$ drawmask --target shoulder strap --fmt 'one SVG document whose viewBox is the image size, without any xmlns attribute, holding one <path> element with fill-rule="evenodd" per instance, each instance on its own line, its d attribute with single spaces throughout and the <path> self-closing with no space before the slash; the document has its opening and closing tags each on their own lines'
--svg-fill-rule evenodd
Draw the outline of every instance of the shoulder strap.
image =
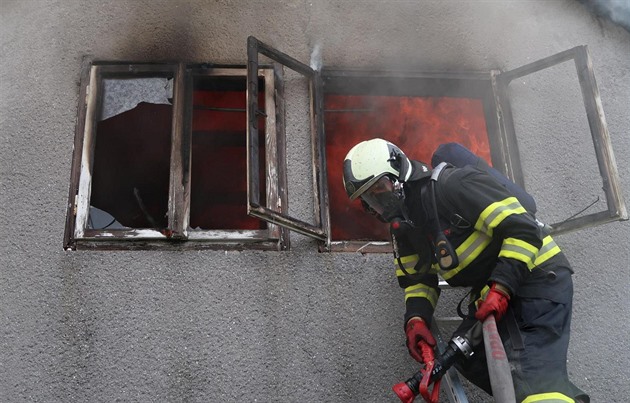
<svg viewBox="0 0 630 403">
<path fill-rule="evenodd" d="M 445 168 L 450 165 L 450 167 L 451 165 L 446 162 L 442 162 L 436 166 L 433 171 L 431 176 L 431 180 L 437 182 L 440 175 L 444 169 Z"/>
<path fill-rule="evenodd" d="M 471 223 L 461 216 L 447 199 L 443 196 L 442 185 L 439 180 L 440 176 L 444 177 L 442 183 L 453 171 L 444 168 L 452 168 L 454 166 L 445 162 L 442 162 L 436 166 L 432 174 L 431 179 L 434 183 L 433 190 L 435 193 L 432 202 L 433 203 L 439 199 L 439 206 L 436 206 L 443 216 L 448 218 L 450 224 L 457 228 L 466 229 L 471 227 Z"/>
</svg>

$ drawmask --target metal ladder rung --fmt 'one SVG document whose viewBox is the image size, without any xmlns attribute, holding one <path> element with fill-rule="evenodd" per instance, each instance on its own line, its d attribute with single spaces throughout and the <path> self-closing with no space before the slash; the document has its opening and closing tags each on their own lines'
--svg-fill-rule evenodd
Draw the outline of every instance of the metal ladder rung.
<svg viewBox="0 0 630 403">
<path fill-rule="evenodd" d="M 442 379 L 447 382 L 444 389 L 451 403 L 469 403 L 468 399 L 465 393 L 464 388 L 457 371 L 454 367 L 451 367 L 443 377 Z M 431 329 L 435 337 L 438 348 L 441 352 L 445 350 L 447 343 L 444 339 L 437 323 L 438 319 L 433 317 Z M 461 320 L 458 316 L 456 319 Z M 452 319 L 451 317 L 446 319 Z"/>
</svg>

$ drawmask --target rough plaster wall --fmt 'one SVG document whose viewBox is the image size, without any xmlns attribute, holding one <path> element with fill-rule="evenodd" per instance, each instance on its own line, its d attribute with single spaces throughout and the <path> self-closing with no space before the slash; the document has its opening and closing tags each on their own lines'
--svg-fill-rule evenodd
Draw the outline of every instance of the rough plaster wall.
<svg viewBox="0 0 630 403">
<path fill-rule="evenodd" d="M 73 1 L 5 0 L 0 3 L 0 229 L 0 401 L 266 401 L 369 402 L 396 401 L 389 387 L 417 370 L 405 350 L 401 328 L 402 298 L 390 271 L 390 255 L 318 254 L 314 242 L 294 233 L 290 252 L 64 252 L 62 246 L 81 61 L 86 55 L 105 60 L 175 60 L 244 63 L 247 36 L 251 34 L 306 62 L 315 43 L 322 46 L 324 65 L 425 70 L 512 68 L 583 43 L 590 47 L 625 194 L 630 200 L 630 137 L 630 33 L 610 23 L 597 20 L 575 1 L 434 2 L 430 1 Z M 594 402 L 625 402 L 630 394 L 629 351 L 623 342 L 629 332 L 629 223 L 617 223 L 558 238 L 576 268 L 574 322 L 568 369 L 574 382 L 591 393 Z M 305 177 L 293 174 L 290 190 L 292 212 L 307 218 L 312 210 L 304 124 L 299 122 L 299 109 L 289 115 L 289 167 Z M 575 144 L 573 130 L 561 127 L 553 136 L 534 140 L 526 135 L 518 140 L 547 152 L 523 163 L 536 168 L 554 158 L 563 163 L 576 155 L 560 152 L 566 144 Z M 526 104 L 519 122 L 536 125 Z M 454 298 L 444 298 L 441 309 L 454 309 Z M 541 89 L 556 80 L 554 76 L 541 79 Z M 536 185 L 537 170 L 528 176 L 528 184 Z M 470 401 L 490 401 L 480 393 Z M 540 203 L 553 206 L 554 202 L 543 198 Z"/>
</svg>

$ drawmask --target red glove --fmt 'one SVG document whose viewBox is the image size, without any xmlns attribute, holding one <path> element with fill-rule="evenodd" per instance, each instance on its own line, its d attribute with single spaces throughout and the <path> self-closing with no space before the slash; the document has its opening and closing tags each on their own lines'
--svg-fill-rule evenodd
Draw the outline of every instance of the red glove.
<svg viewBox="0 0 630 403">
<path fill-rule="evenodd" d="M 433 348 L 437 344 L 432 334 L 425 321 L 418 317 L 413 317 L 408 321 L 405 329 L 406 333 L 406 341 L 407 347 L 412 358 L 420 363 L 424 364 L 434 360 L 434 353 Z"/>
<path fill-rule="evenodd" d="M 510 297 L 509 293 L 505 287 L 492 281 L 489 291 L 485 297 L 480 303 L 475 316 L 478 320 L 483 321 L 490 315 L 494 314 L 496 321 L 499 321 L 504 315 L 507 310 Z"/>
</svg>

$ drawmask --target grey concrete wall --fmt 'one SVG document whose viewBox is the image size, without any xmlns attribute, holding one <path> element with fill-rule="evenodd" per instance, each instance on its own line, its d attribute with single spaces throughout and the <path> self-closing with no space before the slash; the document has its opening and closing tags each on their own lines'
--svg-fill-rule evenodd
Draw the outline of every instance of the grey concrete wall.
<svg viewBox="0 0 630 403">
<path fill-rule="evenodd" d="M 402 295 L 395 282 L 389 255 L 319 254 L 313 241 L 293 233 L 291 252 L 66 252 L 62 245 L 82 57 L 117 60 L 173 60 L 245 63 L 246 37 L 251 34 L 307 62 L 314 44 L 321 43 L 325 66 L 429 70 L 508 69 L 584 43 L 590 48 L 626 197 L 630 200 L 630 32 L 609 22 L 596 19 L 576 1 L 221 1 L 77 1 L 1 0 L 0 11 L 0 402 L 168 401 L 396 402 L 390 387 L 417 370 L 404 348 Z M 629 300 L 630 225 L 625 221 L 558 238 L 576 268 L 574 324 L 568 365 L 573 382 L 591 393 L 594 402 L 626 402 L 630 393 L 629 351 L 627 347 Z M 528 186 L 536 187 L 542 167 L 554 158 L 562 167 L 573 159 L 576 172 L 593 169 L 578 159 L 583 147 L 569 123 L 540 138 L 521 133 L 519 141 L 540 151 L 525 159 Z M 294 111 L 289 128 L 291 210 L 308 218 L 312 213 L 309 181 L 294 174 L 308 173 L 308 156 L 298 151 L 307 134 Z M 530 104 L 525 104 L 516 124 L 537 125 Z M 546 88 L 553 78 L 543 78 L 539 87 L 525 85 L 525 92 Z M 539 202 L 553 210 L 563 208 L 543 197 Z M 441 301 L 441 310 L 453 311 L 453 299 Z M 583 194 L 568 189 L 569 200 Z M 491 401 L 480 393 L 472 401 Z M 573 111 L 562 119 L 573 121 Z"/>
</svg>

